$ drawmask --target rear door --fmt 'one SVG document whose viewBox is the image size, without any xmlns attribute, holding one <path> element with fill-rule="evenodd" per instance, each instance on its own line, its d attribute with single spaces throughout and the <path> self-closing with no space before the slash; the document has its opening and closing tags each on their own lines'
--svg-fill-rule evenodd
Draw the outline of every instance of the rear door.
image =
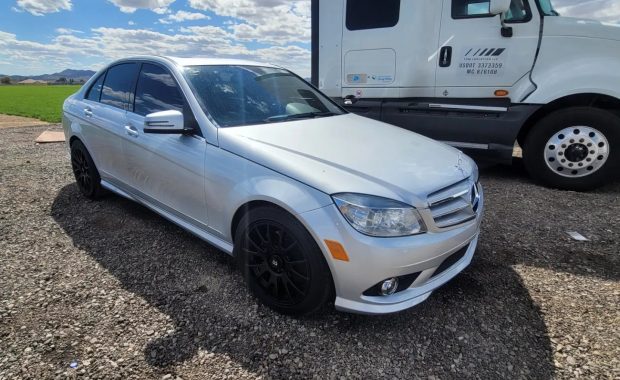
<svg viewBox="0 0 620 380">
<path fill-rule="evenodd" d="M 519 82 L 529 85 L 528 75 L 533 66 L 538 44 L 540 31 L 540 18 L 534 0 L 512 0 L 511 7 L 506 17 L 506 25 L 513 30 L 513 37 L 502 37 L 500 15 L 493 16 L 489 12 L 490 0 L 443 0 L 443 7 L 439 46 L 439 57 L 437 68 L 435 96 L 439 98 L 493 98 L 495 90 L 500 89 L 510 90 Z"/>
<path fill-rule="evenodd" d="M 205 157 L 207 146 L 206 141 L 200 134 L 198 126 L 187 102 L 173 75 L 164 67 L 151 63 L 143 63 L 137 80 L 134 106 L 127 115 L 128 138 L 124 141 L 129 177 L 129 183 L 137 195 L 194 225 L 204 229 L 207 223 L 204 180 Z M 197 135 L 186 135 L 147 134 L 143 132 L 145 116 L 152 113 L 171 110 L 181 111 L 184 115 L 186 127 L 197 128 Z"/>
<path fill-rule="evenodd" d="M 131 89 L 134 83 L 134 78 L 138 67 L 136 63 L 123 63 L 111 67 L 100 77 L 88 91 L 84 100 L 84 116 L 88 123 L 82 132 L 85 138 L 89 151 L 93 155 L 102 178 L 121 186 L 127 180 L 122 144 L 125 134 L 126 115 Z"/>
</svg>

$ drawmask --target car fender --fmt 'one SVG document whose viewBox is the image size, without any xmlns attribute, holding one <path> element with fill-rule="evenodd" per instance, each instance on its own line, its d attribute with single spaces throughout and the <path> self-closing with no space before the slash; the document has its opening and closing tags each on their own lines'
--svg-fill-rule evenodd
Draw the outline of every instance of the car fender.
<svg viewBox="0 0 620 380">
<path fill-rule="evenodd" d="M 230 242 L 234 239 L 232 235 L 233 219 L 236 213 L 246 205 L 255 202 L 267 202 L 283 209 L 300 219 L 298 215 L 334 203 L 329 195 L 303 183 L 245 158 L 217 147 L 209 146 L 206 156 L 206 171 L 205 175 L 207 204 L 212 213 L 209 217 L 211 228 L 219 232 L 223 238 Z M 243 168 L 243 170 L 230 170 L 230 168 Z"/>
</svg>

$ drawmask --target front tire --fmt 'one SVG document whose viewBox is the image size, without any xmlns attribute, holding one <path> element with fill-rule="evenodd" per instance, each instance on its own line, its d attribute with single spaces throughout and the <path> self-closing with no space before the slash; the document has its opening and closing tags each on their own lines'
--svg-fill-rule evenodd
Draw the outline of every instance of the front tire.
<svg viewBox="0 0 620 380">
<path fill-rule="evenodd" d="M 578 107 L 553 112 L 538 123 L 527 136 L 523 152 L 523 159 L 527 170 L 534 179 L 548 186 L 564 190 L 583 191 L 593 190 L 617 178 L 620 170 L 620 118 L 614 114 L 605 110 L 588 107 Z"/>
<path fill-rule="evenodd" d="M 278 312 L 289 315 L 307 315 L 317 311 L 327 302 L 332 292 L 333 284 L 328 266 L 316 242 L 300 222 L 286 211 L 273 207 L 261 207 L 251 210 L 240 220 L 236 233 L 234 253 L 249 289 L 261 302 Z"/>
<path fill-rule="evenodd" d="M 81 141 L 75 140 L 71 145 L 71 161 L 72 169 L 76 182 L 81 193 L 86 197 L 92 200 L 100 199 L 102 192 L 100 175 L 88 151 Z"/>
</svg>

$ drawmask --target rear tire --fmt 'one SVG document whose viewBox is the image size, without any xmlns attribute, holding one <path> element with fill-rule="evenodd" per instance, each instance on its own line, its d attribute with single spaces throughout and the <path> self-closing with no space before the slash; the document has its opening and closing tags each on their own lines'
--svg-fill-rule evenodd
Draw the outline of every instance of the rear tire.
<svg viewBox="0 0 620 380">
<path fill-rule="evenodd" d="M 333 284 L 329 268 L 316 242 L 301 223 L 294 217 L 285 211 L 274 207 L 260 207 L 250 210 L 240 221 L 235 235 L 234 253 L 244 278 L 251 292 L 263 303 L 274 310 L 283 314 L 300 316 L 310 314 L 319 310 L 328 300 L 332 293 Z"/>
<path fill-rule="evenodd" d="M 588 107 L 577 107 L 553 112 L 538 122 L 526 137 L 523 153 L 523 159 L 527 170 L 534 179 L 548 186 L 564 190 L 583 191 L 592 190 L 616 179 L 620 170 L 620 117 L 606 110 Z"/>
<path fill-rule="evenodd" d="M 103 191 L 101 187 L 101 179 L 98 171 L 88 151 L 81 141 L 75 140 L 71 145 L 71 160 L 72 168 L 76 182 L 81 193 L 86 197 L 92 200 L 100 198 Z"/>
</svg>

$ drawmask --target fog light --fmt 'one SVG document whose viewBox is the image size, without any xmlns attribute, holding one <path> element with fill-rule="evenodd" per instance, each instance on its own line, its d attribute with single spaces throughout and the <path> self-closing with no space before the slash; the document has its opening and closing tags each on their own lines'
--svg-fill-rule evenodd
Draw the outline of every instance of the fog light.
<svg viewBox="0 0 620 380">
<path fill-rule="evenodd" d="M 386 280 L 381 284 L 380 291 L 381 295 L 386 296 L 391 295 L 395 293 L 398 287 L 398 279 L 396 278 L 391 278 Z"/>
</svg>

